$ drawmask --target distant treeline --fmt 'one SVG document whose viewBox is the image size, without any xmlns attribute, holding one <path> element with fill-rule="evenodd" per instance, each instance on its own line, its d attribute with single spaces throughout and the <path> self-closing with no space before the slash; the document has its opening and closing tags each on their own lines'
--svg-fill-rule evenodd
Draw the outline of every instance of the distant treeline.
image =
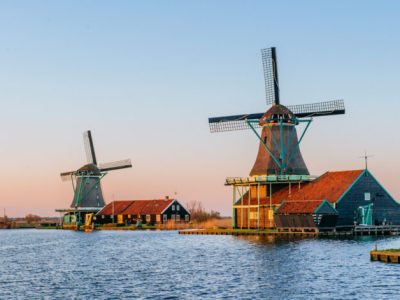
<svg viewBox="0 0 400 300">
<path fill-rule="evenodd" d="M 219 212 L 211 210 L 212 211 L 207 212 L 200 201 L 192 201 L 187 204 L 187 208 L 189 211 L 191 215 L 191 220 L 194 222 L 205 222 L 212 219 L 221 219 L 221 216 Z"/>
</svg>

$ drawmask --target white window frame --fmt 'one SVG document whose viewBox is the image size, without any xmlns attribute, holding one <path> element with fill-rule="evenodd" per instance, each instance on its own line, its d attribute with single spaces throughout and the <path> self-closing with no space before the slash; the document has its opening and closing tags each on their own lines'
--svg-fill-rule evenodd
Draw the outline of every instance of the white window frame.
<svg viewBox="0 0 400 300">
<path fill-rule="evenodd" d="M 176 210 L 179 211 L 180 211 L 180 205 L 177 204 L 176 206 Z"/>
<path fill-rule="evenodd" d="M 172 205 L 171 207 L 172 211 L 175 211 L 175 205 Z"/>
<path fill-rule="evenodd" d="M 180 220 L 180 216 L 178 213 L 175 217 L 175 221 L 179 222 Z"/>
<path fill-rule="evenodd" d="M 367 201 L 371 201 L 371 193 L 369 192 L 364 192 L 364 200 Z"/>
<path fill-rule="evenodd" d="M 175 221 L 175 215 L 173 214 L 171 214 L 171 220 Z"/>
<path fill-rule="evenodd" d="M 151 215 L 147 214 L 146 217 L 146 223 L 150 223 L 151 221 Z"/>
<path fill-rule="evenodd" d="M 187 213 L 185 216 L 185 222 L 189 222 L 189 216 Z"/>
<path fill-rule="evenodd" d="M 163 222 L 167 222 L 168 220 L 168 215 L 167 214 L 163 214 Z"/>
</svg>

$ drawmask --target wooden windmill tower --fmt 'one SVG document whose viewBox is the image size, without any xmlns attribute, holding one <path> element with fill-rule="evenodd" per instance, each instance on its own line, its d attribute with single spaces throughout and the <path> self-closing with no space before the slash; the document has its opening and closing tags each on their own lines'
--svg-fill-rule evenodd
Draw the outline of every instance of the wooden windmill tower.
<svg viewBox="0 0 400 300">
<path fill-rule="evenodd" d="M 90 131 L 86 131 L 84 134 L 84 142 L 86 153 L 88 163 L 74 171 L 64 172 L 60 174 L 63 181 L 71 181 L 73 186 L 74 196 L 69 209 L 58 209 L 57 212 L 65 212 L 63 224 L 81 224 L 84 219 L 84 215 L 96 213 L 105 206 L 105 202 L 102 191 L 100 181 L 109 171 L 128 168 L 132 167 L 130 159 L 122 160 L 104 164 L 98 164 L 95 152 L 92 136 Z"/>
<path fill-rule="evenodd" d="M 243 199 L 249 199 L 248 209 L 250 215 L 250 202 L 253 197 L 257 197 L 258 204 L 268 198 L 269 207 L 272 211 L 272 186 L 274 185 L 278 188 L 284 185 L 312 180 L 306 165 L 301 154 L 299 146 L 314 117 L 344 114 L 345 110 L 343 100 L 338 100 L 309 104 L 287 106 L 281 105 L 276 53 L 275 47 L 261 50 L 263 64 L 267 105 L 272 105 L 265 113 L 244 114 L 209 118 L 210 132 L 230 131 L 246 129 L 251 129 L 260 141 L 258 153 L 254 164 L 250 172 L 250 177 L 244 178 L 227 178 L 226 184 L 234 186 L 234 207 L 236 202 L 236 191 L 238 191 L 243 209 Z M 299 138 L 296 127 L 302 123 L 306 125 Z M 258 228 L 260 220 L 258 206 Z M 256 129 L 261 128 L 261 136 Z M 250 219 L 248 215 L 248 222 L 250 225 Z"/>
</svg>

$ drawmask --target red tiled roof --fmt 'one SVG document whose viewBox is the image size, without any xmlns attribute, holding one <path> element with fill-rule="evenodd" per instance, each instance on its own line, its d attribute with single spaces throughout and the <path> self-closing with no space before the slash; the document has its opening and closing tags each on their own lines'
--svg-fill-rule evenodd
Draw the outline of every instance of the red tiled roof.
<svg viewBox="0 0 400 300">
<path fill-rule="evenodd" d="M 161 214 L 163 210 L 167 208 L 175 199 L 163 199 L 161 200 L 128 200 L 120 201 L 122 200 L 112 202 L 105 206 L 97 215 L 113 215 L 111 214 L 117 215 L 121 214 L 126 215 L 131 214 L 129 215 L 146 214 Z"/>
<path fill-rule="evenodd" d="M 132 215 L 137 214 L 161 214 L 163 210 L 167 208 L 174 200 L 172 199 L 165 199 L 161 200 L 138 200 L 132 201 L 133 203 L 122 213 L 125 214 L 130 214 Z"/>
<path fill-rule="evenodd" d="M 275 205 L 281 204 L 284 200 L 289 201 L 318 200 L 327 200 L 331 203 L 335 203 L 358 177 L 365 170 L 352 170 L 348 171 L 333 171 L 325 173 L 313 181 L 301 183 L 300 187 L 296 184 L 291 184 L 291 192 L 289 195 L 289 187 L 286 186 L 275 192 L 274 189 L 272 195 L 272 204 Z M 269 197 L 260 197 L 260 205 L 268 205 L 270 201 Z M 258 200 L 257 195 L 252 195 L 250 201 L 250 205 L 258 205 Z M 249 197 L 248 192 L 243 195 L 243 204 L 248 206 L 248 199 Z M 235 205 L 240 205 L 240 199 Z"/>
<path fill-rule="evenodd" d="M 112 215 L 114 212 L 114 215 L 120 214 L 122 212 L 130 205 L 131 205 L 132 201 L 128 201 L 118 200 L 119 201 L 114 201 L 105 206 L 102 210 L 99 211 L 98 215 Z"/>
<path fill-rule="evenodd" d="M 323 200 L 307 200 L 305 201 L 286 201 L 281 205 L 277 211 L 277 213 L 282 214 L 310 214 L 314 213 L 317 208 L 325 201 Z"/>
<path fill-rule="evenodd" d="M 334 203 L 340 199 L 340 198 L 351 185 L 360 175 L 364 170 L 353 170 L 349 171 L 343 171 L 327 172 L 315 180 L 309 183 L 302 185 L 300 189 L 295 190 L 292 186 L 292 192 L 289 197 L 288 192 L 286 197 L 288 201 L 301 200 L 327 200 L 331 203 Z M 279 198 L 282 195 L 275 195 Z"/>
</svg>

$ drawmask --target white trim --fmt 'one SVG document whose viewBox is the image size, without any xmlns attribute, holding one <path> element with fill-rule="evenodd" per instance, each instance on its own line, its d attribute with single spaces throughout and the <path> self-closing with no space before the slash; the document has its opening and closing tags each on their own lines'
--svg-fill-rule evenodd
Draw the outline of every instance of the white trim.
<svg viewBox="0 0 400 300">
<path fill-rule="evenodd" d="M 173 203 L 177 200 L 173 199 L 172 199 L 171 203 L 159 214 L 164 214 L 165 211 L 173 204 L 175 204 Z"/>
</svg>

